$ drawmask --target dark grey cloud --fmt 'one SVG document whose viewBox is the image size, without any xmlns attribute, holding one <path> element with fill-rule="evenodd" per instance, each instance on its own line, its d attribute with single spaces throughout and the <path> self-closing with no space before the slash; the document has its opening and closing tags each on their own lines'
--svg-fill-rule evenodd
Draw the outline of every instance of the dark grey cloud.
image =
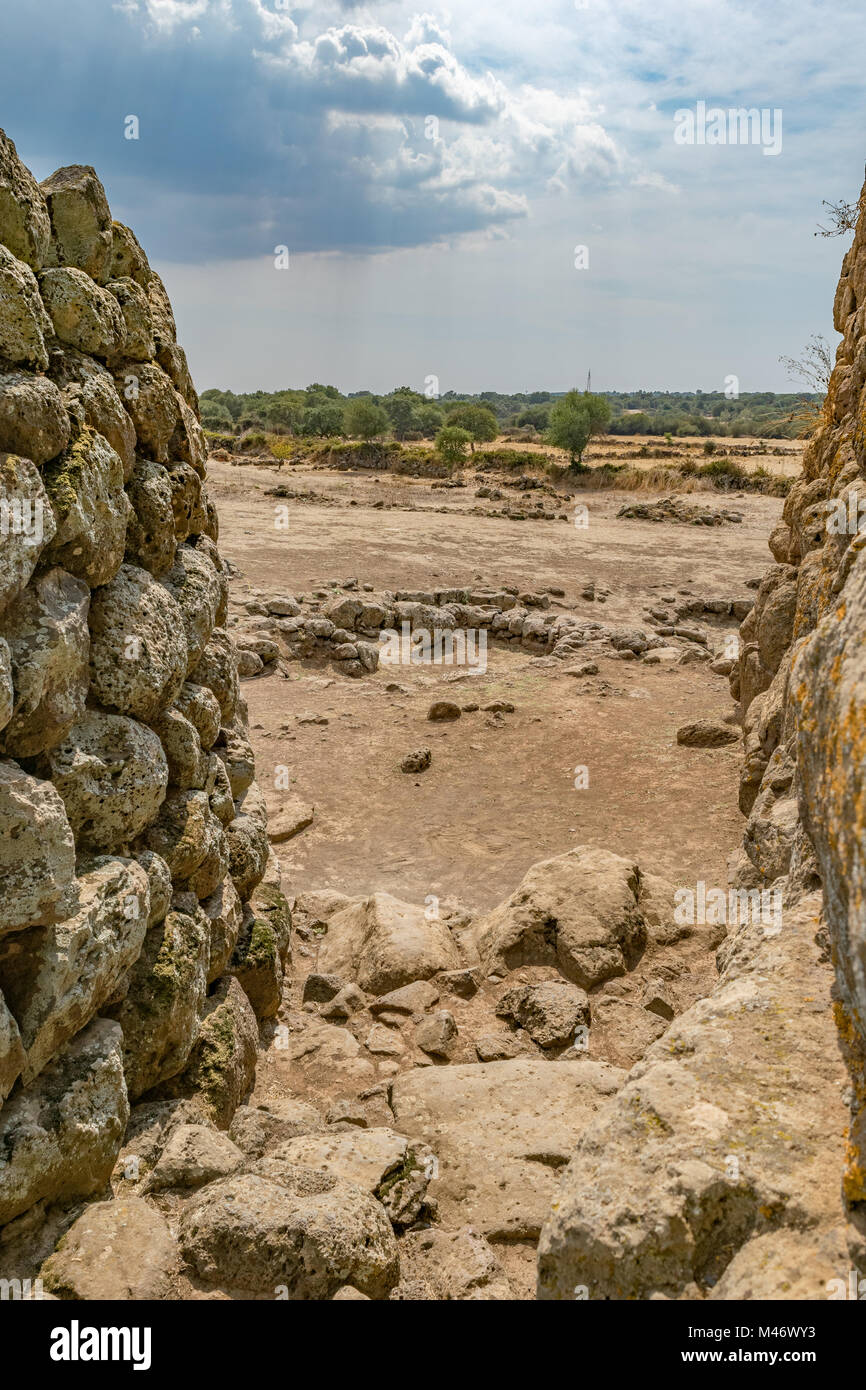
<svg viewBox="0 0 866 1390">
<path fill-rule="evenodd" d="M 39 42 L 35 44 L 30 0 L 5 0 L 6 67 L 2 119 L 8 132 L 43 176 L 61 162 L 93 163 L 103 176 L 116 215 L 132 220 L 157 257 L 192 261 L 251 257 L 285 242 L 294 251 L 366 251 L 417 246 L 474 232 L 496 231 L 528 215 L 528 195 L 559 167 L 614 168 L 616 152 L 587 114 L 565 102 L 539 130 L 526 128 L 524 104 L 488 73 L 468 71 L 448 45 L 448 35 L 428 16 L 417 17 L 403 36 L 361 17 L 318 28 L 309 12 L 298 18 L 261 0 L 125 0 L 118 5 L 41 0 Z M 123 120 L 130 113 L 140 118 L 140 140 L 123 139 Z"/>
</svg>

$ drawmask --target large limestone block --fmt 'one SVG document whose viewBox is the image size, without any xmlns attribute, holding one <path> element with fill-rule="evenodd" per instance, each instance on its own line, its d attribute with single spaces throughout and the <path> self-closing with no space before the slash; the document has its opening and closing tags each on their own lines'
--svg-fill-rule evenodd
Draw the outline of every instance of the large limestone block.
<svg viewBox="0 0 866 1390">
<path fill-rule="evenodd" d="M 227 971 L 241 983 L 258 1019 L 270 1018 L 277 1014 L 282 1001 L 285 970 L 290 957 L 291 916 L 287 902 L 277 883 L 260 882 L 252 887 L 250 902 L 245 911 Z"/>
<path fill-rule="evenodd" d="M 200 900 L 207 898 L 216 890 L 220 883 L 230 871 L 230 848 L 227 837 L 222 825 L 212 813 L 209 825 L 209 836 L 208 853 L 203 861 L 184 883 L 184 889 L 191 892 Z"/>
<path fill-rule="evenodd" d="M 492 1245 L 469 1226 L 448 1232 L 429 1225 L 406 1233 L 401 1243 L 401 1279 L 394 1298 L 416 1301 L 513 1301 L 516 1297 Z"/>
<path fill-rule="evenodd" d="M 179 543 L 188 537 L 206 534 L 208 525 L 205 495 L 201 479 L 190 463 L 174 462 L 169 467 L 169 476 L 175 536 Z"/>
<path fill-rule="evenodd" d="M 123 462 L 108 441 L 86 425 L 73 444 L 57 459 L 46 467 L 43 474 L 57 522 L 57 529 L 46 556 L 92 587 L 108 584 L 115 576 L 124 558 L 127 524 L 132 509 L 123 487 Z"/>
<path fill-rule="evenodd" d="M 204 1107 L 211 1121 L 220 1129 L 227 1130 L 236 1111 L 253 1086 L 258 1052 L 258 1029 L 254 1013 L 244 992 L 236 980 L 228 976 L 222 980 L 205 1002 L 199 1031 L 184 1070 L 163 1083 L 155 1093 L 155 1098 L 195 1097 Z"/>
<path fill-rule="evenodd" d="M 768 570 L 761 582 L 753 608 L 740 627 L 741 653 L 739 667 L 739 690 L 744 715 L 754 698 L 769 687 L 778 669 L 792 637 L 797 601 L 797 570 L 788 565 L 775 565 Z"/>
<path fill-rule="evenodd" d="M 736 1258 L 758 1276 L 752 1298 L 789 1298 L 784 1272 L 768 1262 L 759 1270 L 759 1240 L 777 1231 L 803 1233 L 802 1268 L 814 1299 L 824 1297 L 826 1280 L 833 1273 L 820 1251 L 844 1236 L 845 1220 L 839 1190 L 846 1131 L 845 1079 L 831 1007 L 832 970 L 815 941 L 820 901 L 813 897 L 784 912 L 781 930 L 752 919 L 722 947 L 723 976 L 714 992 L 679 1016 L 631 1072 L 615 1100 L 585 1129 L 563 1179 L 539 1246 L 539 1297 L 573 1300 L 575 1286 L 584 1286 L 590 1299 L 646 1299 L 656 1292 L 675 1298 L 691 1285 L 710 1293 Z"/>
<path fill-rule="evenodd" d="M 168 462 L 171 455 L 169 447 L 180 419 L 177 393 L 164 371 L 156 364 L 127 359 L 112 364 L 116 388 L 131 417 L 138 438 L 140 450 L 158 462 Z"/>
<path fill-rule="evenodd" d="M 21 757 L 32 757 L 52 748 L 83 713 L 89 682 L 89 644 L 88 615 L 90 599 L 88 587 L 59 567 L 41 573 L 6 612 L 4 625 L 10 653 L 14 695 L 11 717 L 0 735 L 0 750 Z"/>
<path fill-rule="evenodd" d="M 201 906 L 210 921 L 210 957 L 208 971 L 208 985 L 225 972 L 239 937 L 243 920 L 243 905 L 231 879 L 227 875 L 214 892 L 202 901 Z"/>
<path fill-rule="evenodd" d="M 171 786 L 182 789 L 204 789 L 208 778 L 209 769 L 207 756 L 203 752 L 198 734 L 193 724 L 174 706 L 160 715 L 151 724 L 159 739 L 168 763 L 169 779 Z"/>
<path fill-rule="evenodd" d="M 159 275 L 151 269 L 147 282 L 147 290 L 151 313 L 155 341 L 158 354 L 176 342 L 176 326 L 173 312 L 168 294 Z"/>
<path fill-rule="evenodd" d="M 235 648 L 227 632 L 222 629 L 215 629 L 196 667 L 189 675 L 189 682 L 208 688 L 213 694 L 219 706 L 223 724 L 228 727 L 235 717 L 240 697 L 240 691 Z"/>
<path fill-rule="evenodd" d="M 123 1073 L 120 1028 L 109 1020 L 97 1019 L 67 1044 L 30 1086 L 17 1092 L 0 1111 L 0 1227 L 42 1200 L 55 1201 L 85 1198 L 100 1190 L 109 1178 L 130 1113 Z"/>
<path fill-rule="evenodd" d="M 292 916 L 288 902 L 281 888 L 281 874 L 279 861 L 271 849 L 263 878 L 251 894 L 250 905 L 257 917 L 267 922 L 273 931 L 281 964 L 285 966 L 291 961 L 290 943 L 291 939 Z"/>
<path fill-rule="evenodd" d="M 61 798 L 51 784 L 32 777 L 13 761 L 0 761 L 0 936 L 29 926 L 53 923 L 68 915 L 75 907 L 75 849 L 73 837 Z"/>
<path fill-rule="evenodd" d="M 109 280 L 107 288 L 118 302 L 124 322 L 122 350 L 125 357 L 134 361 L 147 361 L 155 355 L 155 349 L 149 301 L 145 290 L 130 277 Z"/>
<path fill-rule="evenodd" d="M 24 1068 L 26 1061 L 26 1055 L 23 1047 L 17 1022 L 0 992 L 0 1108 Z"/>
<path fill-rule="evenodd" d="M 173 702 L 180 690 L 187 672 L 188 651 L 181 611 L 169 592 L 144 570 L 124 563 L 111 583 L 93 592 L 90 611 L 91 652 L 90 661 L 92 693 L 106 707 L 148 722 Z"/>
<path fill-rule="evenodd" d="M 24 1084 L 30 1084 L 64 1043 L 88 1023 L 97 1011 L 113 997 L 125 974 L 139 954 L 147 927 L 149 900 L 147 874 L 134 860 L 102 859 L 79 878 L 79 908 L 75 915 L 59 924 L 8 935 L 0 943 L 0 987 L 18 1024 L 27 1056 L 23 1074 Z"/>
<path fill-rule="evenodd" d="M 0 318 L 0 357 L 12 365 L 43 371 L 49 366 L 46 340 L 53 332 L 52 323 L 40 296 L 37 280 L 29 266 L 15 257 L 4 245 L 0 244 L 0 302 L 4 308 Z"/>
<path fill-rule="evenodd" d="M 50 351 L 49 375 L 61 390 L 68 410 L 106 439 L 122 460 L 124 469 L 124 480 L 129 482 L 135 463 L 136 434 L 131 418 L 121 402 L 121 394 L 127 387 L 120 381 L 116 390 L 114 380 L 106 368 L 91 357 L 67 347 Z"/>
<path fill-rule="evenodd" d="M 132 510 L 126 533 L 126 561 L 144 568 L 157 577 L 166 573 L 174 563 L 176 544 L 171 480 L 168 472 L 162 465 L 145 459 L 138 459 L 127 489 L 127 494 Z"/>
<path fill-rule="evenodd" d="M 243 1164 L 244 1154 L 226 1135 L 207 1124 L 178 1124 L 172 1132 L 148 1180 L 148 1191 L 196 1188 L 216 1179 L 228 1176 Z"/>
<path fill-rule="evenodd" d="M 112 240 L 111 279 L 117 279 L 129 277 L 146 291 L 152 274 L 146 255 L 132 230 L 116 220 L 112 224 Z"/>
<path fill-rule="evenodd" d="M 176 343 L 164 343 L 159 350 L 157 356 L 159 364 L 170 378 L 178 393 L 190 408 L 197 419 L 200 419 L 199 401 L 188 365 L 185 350 Z"/>
<path fill-rule="evenodd" d="M 230 859 L 230 874 L 242 899 L 247 900 L 264 875 L 270 850 L 267 832 L 267 817 L 260 791 L 254 783 L 236 804 L 238 813 L 226 828 Z"/>
<path fill-rule="evenodd" d="M 217 622 L 221 607 L 223 588 L 220 575 L 206 554 L 192 546 L 182 545 L 177 548 L 173 566 L 163 577 L 162 582 L 174 598 L 181 611 L 189 654 L 189 669 L 194 669 L 203 655 Z"/>
<path fill-rule="evenodd" d="M 404 1166 L 410 1144 L 405 1136 L 385 1127 L 360 1128 L 353 1126 L 339 1132 L 331 1128 L 285 1140 L 269 1152 L 272 1160 L 304 1165 L 348 1181 L 375 1195 L 389 1176 L 397 1173 Z"/>
<path fill-rule="evenodd" d="M 41 274 L 39 282 L 43 302 L 51 319 L 55 335 L 61 343 L 102 359 L 113 358 L 122 348 L 126 330 L 120 306 L 114 296 L 94 282 L 84 271 L 72 268 L 45 269 Z"/>
<path fill-rule="evenodd" d="M 150 911 L 147 924 L 148 930 L 162 922 L 172 902 L 173 888 L 169 869 L 162 857 L 150 850 L 139 850 L 135 855 L 136 860 L 144 870 L 148 878 L 150 901 Z"/>
<path fill-rule="evenodd" d="M 171 445 L 172 455 L 191 465 L 199 476 L 203 478 L 206 472 L 206 462 L 208 455 L 208 447 L 205 435 L 196 415 L 179 392 L 175 392 L 175 399 L 178 412 L 178 421 L 172 436 Z"/>
<path fill-rule="evenodd" d="M 640 872 L 636 864 L 606 851 L 584 846 L 532 866 L 514 894 L 480 922 L 473 935 L 485 969 L 511 970 L 523 965 L 554 965 L 569 979 L 586 990 L 613 976 L 623 974 L 646 940 L 646 929 L 639 903 Z"/>
<path fill-rule="evenodd" d="M 207 967 L 210 953 L 209 933 L 202 914 L 193 916 L 173 910 L 168 913 L 163 923 L 147 932 L 140 955 L 132 969 L 129 989 L 124 1001 L 111 1007 L 111 1015 L 122 1025 L 124 1048 L 123 1061 L 129 1095 L 133 1100 L 157 1084 L 181 1071 L 186 1063 L 198 1032 L 200 1015 L 205 1001 Z"/>
<path fill-rule="evenodd" d="M 216 615 L 216 628 L 223 628 L 227 620 L 229 591 L 229 570 L 227 564 L 223 561 L 216 543 L 209 534 L 201 533 L 189 537 L 184 548 L 206 557 L 216 572 L 219 589 L 219 598 Z M 202 496 L 210 507 L 210 503 L 206 496 L 206 491 L 203 489 Z"/>
<path fill-rule="evenodd" d="M 21 592 L 29 580 L 44 550 L 55 534 L 56 523 L 50 501 L 39 472 L 29 459 L 0 452 L 0 611 L 7 607 Z"/>
<path fill-rule="evenodd" d="M 235 817 L 235 809 L 228 774 L 220 756 L 214 752 L 206 753 L 207 767 L 207 786 L 210 806 L 213 813 L 225 828 Z"/>
<path fill-rule="evenodd" d="M 51 232 L 49 216 L 43 193 L 35 179 L 18 157 L 15 144 L 0 130 L 0 241 L 20 260 L 26 263 L 36 272 L 41 268 L 47 253 Z"/>
<path fill-rule="evenodd" d="M 229 851 L 221 824 L 211 812 L 207 791 L 173 788 L 168 791 L 156 817 L 144 834 L 143 843 L 162 857 L 168 866 L 176 887 L 187 886 L 201 898 L 208 897 L 216 888 L 227 868 Z"/>
<path fill-rule="evenodd" d="M 444 923 L 426 918 L 423 908 L 401 902 L 387 893 L 377 893 L 357 904 L 351 904 L 333 917 L 319 951 L 318 970 L 356 981 L 365 992 L 380 995 L 416 980 L 428 979 L 439 971 L 460 968 L 461 960 L 457 947 Z"/>
<path fill-rule="evenodd" d="M 0 637 L 0 731 L 7 725 L 12 715 L 14 700 L 11 651 L 5 638 Z"/>
<path fill-rule="evenodd" d="M 109 276 L 112 252 L 112 228 L 109 208 L 103 187 L 92 167 L 74 165 L 59 169 L 40 185 L 46 201 L 51 222 L 52 237 L 45 260 L 46 265 L 73 267 L 85 272 L 100 285 L 104 285 Z"/>
<path fill-rule="evenodd" d="M 264 1153 L 286 1139 L 322 1130 L 325 1123 L 317 1109 L 308 1102 L 292 1098 L 278 1098 L 268 1102 L 239 1106 L 229 1130 L 229 1137 L 251 1159 L 261 1158 Z"/>
<path fill-rule="evenodd" d="M 254 780 L 255 774 L 255 757 L 243 723 L 236 719 L 231 728 L 221 728 L 216 744 L 217 751 L 225 767 L 229 780 L 233 797 L 238 800 L 242 799 Z"/>
<path fill-rule="evenodd" d="M 64 803 L 79 849 L 99 853 L 113 852 L 130 843 L 156 817 L 166 793 L 168 781 L 168 765 L 158 735 L 129 717 L 88 710 L 39 764 L 39 771 L 53 782 Z"/>
<path fill-rule="evenodd" d="M 39 466 L 58 455 L 67 445 L 70 435 L 70 426 L 62 395 L 54 383 L 46 378 L 19 371 L 0 374 L 0 450 L 24 456 Z"/>
<path fill-rule="evenodd" d="M 179 1231 L 182 1252 L 201 1278 L 222 1288 L 245 1290 L 293 1300 L 327 1300 L 346 1282 L 373 1299 L 385 1298 L 400 1276 L 398 1250 L 391 1225 L 381 1205 L 361 1188 L 326 1173 L 265 1158 L 258 1161 L 255 1171 L 210 1184 L 185 1207 Z"/>
<path fill-rule="evenodd" d="M 866 606 L 866 564 L 862 551 L 857 556 L 844 589 L 844 602 L 827 614 L 797 655 L 790 686 L 797 722 L 797 757 L 801 775 L 800 799 L 807 830 L 815 846 L 824 887 L 827 917 L 838 955 L 838 966 L 847 1006 L 866 1035 L 866 879 L 862 873 L 864 788 L 863 745 L 866 710 L 866 663 L 863 656 L 862 632 Z"/>
<path fill-rule="evenodd" d="M 202 749 L 209 750 L 214 744 L 220 729 L 221 713 L 216 697 L 210 689 L 188 681 L 184 683 L 175 705 L 179 712 L 192 723 L 198 734 Z"/>
<path fill-rule="evenodd" d="M 64 1235 L 55 1252 L 42 1266 L 40 1274 L 45 1290 L 61 1300 L 106 1302 L 163 1300 L 172 1297 L 172 1277 L 179 1262 L 177 1249 L 164 1218 L 157 1209 L 140 1198 L 124 1197 L 119 1199 L 89 1205 Z"/>
<path fill-rule="evenodd" d="M 252 1006 L 257 1018 L 269 1018 L 276 1015 L 282 1002 L 283 968 L 275 932 L 267 920 L 249 909 L 245 915 L 228 968 L 229 972 L 240 983 Z"/>
<path fill-rule="evenodd" d="M 557 1186 L 557 1172 L 569 1159 L 583 1130 L 623 1082 L 626 1073 L 604 1063 L 587 1060 L 548 1062 L 531 1057 L 503 1061 L 435 1067 L 405 1073 L 394 1080 L 392 1100 L 396 1131 L 427 1144 L 438 1158 L 438 1174 L 430 1184 L 430 1195 L 438 1201 L 444 1225 L 455 1226 L 469 1224 L 488 1237 L 536 1239 L 546 1218 Z"/>
</svg>

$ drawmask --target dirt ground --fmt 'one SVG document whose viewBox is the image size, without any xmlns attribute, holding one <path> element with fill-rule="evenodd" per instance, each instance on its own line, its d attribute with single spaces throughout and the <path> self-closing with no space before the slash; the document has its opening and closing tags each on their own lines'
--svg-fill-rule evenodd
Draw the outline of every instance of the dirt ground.
<svg viewBox="0 0 866 1390">
<path fill-rule="evenodd" d="M 278 672 L 243 681 L 259 778 L 271 811 L 279 811 L 286 793 L 274 787 L 275 768 L 289 767 L 292 793 L 315 806 L 314 824 L 278 848 L 288 894 L 327 887 L 355 895 L 381 889 L 414 903 L 436 894 L 476 910 L 488 908 L 513 891 L 531 864 L 585 842 L 636 858 L 643 868 L 681 884 L 727 883 L 726 861 L 738 844 L 742 825 L 735 805 L 740 746 L 708 750 L 678 747 L 675 730 L 686 721 L 733 711 L 726 680 L 702 665 L 656 665 L 612 659 L 600 661 L 598 675 L 574 679 L 561 662 L 489 643 L 486 674 L 432 668 L 384 667 L 360 680 L 347 679 L 334 664 L 291 663 L 288 680 Z M 649 628 L 644 604 L 670 596 L 750 597 L 744 579 L 760 576 L 768 561 L 766 538 L 782 508 L 781 499 L 745 494 L 701 494 L 709 505 L 741 511 L 743 524 L 712 528 L 621 519 L 615 513 L 630 494 L 579 490 L 590 517 L 585 530 L 568 521 L 541 523 L 472 514 L 475 487 L 444 491 L 423 480 L 299 468 L 236 467 L 210 460 L 210 489 L 220 511 L 222 552 L 239 568 L 231 589 L 236 602 L 254 594 L 306 594 L 353 577 L 377 591 L 513 584 L 526 589 L 562 588 L 552 604 L 591 618 Z M 512 702 L 514 713 L 494 716 L 479 710 L 445 725 L 426 720 L 428 705 L 444 697 L 467 703 Z M 423 745 L 432 750 L 432 766 L 420 776 L 400 772 L 403 755 Z M 278 481 L 309 497 L 278 503 L 265 492 Z M 610 586 L 606 603 L 580 599 L 587 579 Z M 588 769 L 588 788 L 574 789 L 576 768 Z M 286 529 L 275 527 L 276 505 L 288 507 Z"/>
</svg>

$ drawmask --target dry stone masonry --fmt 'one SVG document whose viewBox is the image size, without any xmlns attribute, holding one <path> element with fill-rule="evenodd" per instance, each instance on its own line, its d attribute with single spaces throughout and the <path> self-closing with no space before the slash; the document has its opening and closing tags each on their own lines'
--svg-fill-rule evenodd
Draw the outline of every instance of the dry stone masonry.
<svg viewBox="0 0 866 1390">
<path fill-rule="evenodd" d="M 103 1192 L 124 1138 L 132 1101 L 156 1097 L 194 1100 L 211 1124 L 226 1129 L 254 1077 L 259 1018 L 275 1010 L 287 961 L 289 922 L 254 773 L 232 642 L 225 630 L 229 580 L 217 546 L 217 518 L 205 487 L 206 448 L 196 397 L 164 286 L 130 230 L 113 219 L 94 169 L 72 165 L 38 184 L 0 131 L 0 1228 L 57 1202 Z"/>
<path fill-rule="evenodd" d="M 747 816 L 745 879 L 764 882 L 783 876 L 789 901 L 795 904 L 820 883 L 837 986 L 836 1015 L 852 1078 L 852 1117 L 844 1180 L 846 1199 L 855 1204 L 866 1200 L 866 880 L 863 867 L 864 815 L 866 808 L 866 695 L 863 635 L 866 613 L 866 325 L 866 189 L 853 243 L 844 260 L 834 306 L 834 324 L 841 335 L 821 425 L 805 455 L 803 473 L 786 500 L 782 520 L 769 539 L 775 564 L 764 575 L 753 612 L 742 625 L 740 666 L 732 679 L 745 711 L 746 755 L 741 786 L 741 805 Z"/>
</svg>

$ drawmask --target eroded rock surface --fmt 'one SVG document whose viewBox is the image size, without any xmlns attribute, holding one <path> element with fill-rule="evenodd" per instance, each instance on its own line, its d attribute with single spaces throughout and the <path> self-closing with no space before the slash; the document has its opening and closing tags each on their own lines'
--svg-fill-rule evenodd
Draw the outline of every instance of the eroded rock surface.
<svg viewBox="0 0 866 1390">
<path fill-rule="evenodd" d="M 115 222 L 94 169 L 71 165 L 38 184 L 0 131 L 0 495 L 4 527 L 0 582 L 0 1227 L 18 1218 L 37 1229 L 40 1212 L 101 1193 L 121 1150 L 131 1099 L 172 1083 L 164 1104 L 194 1107 L 197 1118 L 226 1128 L 253 1083 L 264 989 L 245 990 L 229 966 L 248 917 L 269 933 L 280 983 L 288 951 L 288 908 L 273 874 L 266 905 L 249 906 L 269 863 L 266 823 L 250 757 L 241 788 L 232 787 L 224 759 L 212 750 L 224 723 L 241 747 L 247 712 L 240 706 L 234 645 L 224 631 L 228 580 L 214 540 L 217 526 L 204 481 L 206 448 L 193 387 L 165 288 L 130 231 Z M 176 1247 L 160 1217 L 138 1194 L 126 1204 L 108 1202 L 84 1211 L 54 1258 L 50 1277 L 60 1297 L 164 1297 L 172 1294 Z M 237 855 L 224 826 L 255 825 Z M 151 1260 L 136 1267 L 136 1242 L 148 1243 Z"/>
</svg>

